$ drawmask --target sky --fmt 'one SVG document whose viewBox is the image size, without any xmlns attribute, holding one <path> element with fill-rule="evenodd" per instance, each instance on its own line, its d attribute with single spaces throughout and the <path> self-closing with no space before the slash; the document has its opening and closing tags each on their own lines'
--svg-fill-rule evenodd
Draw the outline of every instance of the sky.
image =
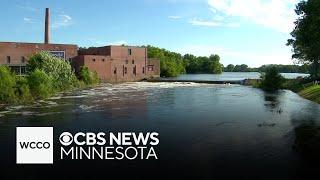
<svg viewBox="0 0 320 180">
<path fill-rule="evenodd" d="M 225 66 L 229 64 L 246 64 L 253 68 L 266 64 L 290 64 L 294 62 L 291 58 L 291 48 L 285 45 L 294 26 L 294 22 L 297 17 L 294 12 L 295 5 L 299 0 L 89 0 L 5 0 L 1 0 L 0 13 L 0 41 L 37 42 L 43 42 L 44 36 L 44 15 L 46 6 L 51 10 L 51 43 L 57 43 L 76 44 L 81 47 L 128 44 L 126 45 L 151 45 L 163 48 L 183 54 L 190 53 L 199 56 L 208 56 L 212 54 L 217 54 L 221 57 L 221 61 Z"/>
</svg>

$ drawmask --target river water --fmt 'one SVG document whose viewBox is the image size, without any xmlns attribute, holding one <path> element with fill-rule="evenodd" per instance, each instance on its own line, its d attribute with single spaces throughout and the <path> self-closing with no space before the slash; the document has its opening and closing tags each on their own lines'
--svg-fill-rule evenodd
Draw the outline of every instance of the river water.
<svg viewBox="0 0 320 180">
<path fill-rule="evenodd" d="M 58 95 L 45 101 L 40 101 L 28 106 L 17 106 L 1 107 L 0 112 L 0 145 L 1 173 L 12 177 L 16 176 L 29 177 L 39 176 L 48 177 L 80 178 L 98 176 L 102 175 L 107 178 L 115 177 L 119 179 L 123 177 L 159 179 L 252 179 L 285 179 L 304 178 L 308 175 L 318 172 L 319 168 L 318 163 L 312 163 L 306 160 L 292 148 L 295 138 L 294 128 L 303 123 L 312 121 L 317 124 L 320 119 L 320 105 L 302 98 L 290 91 L 284 90 L 274 93 L 268 93 L 254 88 L 237 85 L 214 85 L 190 83 L 159 83 L 137 82 L 111 85 L 105 84 L 95 88 L 76 91 Z M 16 126 L 54 126 L 55 140 L 60 133 L 65 131 L 76 132 L 81 131 L 90 132 L 150 132 L 155 131 L 160 134 L 160 144 L 157 148 L 158 160 L 114 161 L 110 160 L 90 161 L 62 161 L 58 159 L 60 155 L 55 156 L 54 165 L 15 165 L 15 130 Z"/>
<path fill-rule="evenodd" d="M 254 79 L 259 79 L 261 75 L 259 72 L 224 72 L 221 74 L 183 74 L 177 77 L 169 78 L 168 79 L 187 80 L 195 80 L 212 81 L 216 81 L 235 80 Z M 305 77 L 309 76 L 309 74 L 295 73 L 281 73 L 282 76 L 287 79 L 294 79 L 300 77 Z"/>
</svg>

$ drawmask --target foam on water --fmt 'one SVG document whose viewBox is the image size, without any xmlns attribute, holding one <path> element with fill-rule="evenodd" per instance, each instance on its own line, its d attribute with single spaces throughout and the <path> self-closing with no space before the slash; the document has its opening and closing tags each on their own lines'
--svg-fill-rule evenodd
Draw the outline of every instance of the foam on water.
<svg viewBox="0 0 320 180">
<path fill-rule="evenodd" d="M 165 82 L 154 83 L 152 82 L 130 82 L 126 83 L 116 84 L 111 84 L 105 83 L 98 86 L 94 88 L 81 90 L 76 90 L 71 92 L 58 94 L 54 97 L 49 98 L 46 100 L 42 100 L 36 101 L 32 104 L 24 106 L 9 106 L 4 108 L 3 111 L 0 111 L 0 117 L 4 117 L 8 114 L 18 114 L 24 116 L 41 116 L 48 115 L 54 113 L 61 113 L 59 109 L 60 106 L 72 106 L 73 102 L 69 103 L 64 103 L 65 101 L 61 99 L 81 99 L 81 103 L 77 104 L 76 112 L 87 112 L 98 111 L 105 105 L 114 101 L 120 101 L 127 100 L 133 97 L 139 97 L 143 98 L 146 96 L 152 96 L 157 90 L 175 88 L 179 87 L 183 88 L 194 87 L 228 87 L 228 85 L 223 85 L 203 84 L 188 82 L 173 82 L 175 83 Z M 51 112 L 35 113 L 40 110 L 37 110 L 34 109 L 43 109 Z M 51 108 L 58 108 L 56 110 Z M 135 100 L 133 98 L 130 100 Z"/>
</svg>

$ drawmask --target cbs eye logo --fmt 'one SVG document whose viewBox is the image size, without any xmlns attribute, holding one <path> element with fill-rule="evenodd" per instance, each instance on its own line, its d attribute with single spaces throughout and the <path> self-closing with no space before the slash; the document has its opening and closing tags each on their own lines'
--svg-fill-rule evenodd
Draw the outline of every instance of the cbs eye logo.
<svg viewBox="0 0 320 180">
<path fill-rule="evenodd" d="M 69 146 L 73 141 L 73 137 L 71 133 L 67 132 L 63 132 L 60 136 L 59 139 L 61 144 L 65 146 Z"/>
</svg>

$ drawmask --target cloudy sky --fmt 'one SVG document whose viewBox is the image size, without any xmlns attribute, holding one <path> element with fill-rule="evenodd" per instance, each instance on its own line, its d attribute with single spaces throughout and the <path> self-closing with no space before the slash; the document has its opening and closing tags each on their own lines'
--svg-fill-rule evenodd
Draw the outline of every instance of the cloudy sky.
<svg viewBox="0 0 320 180">
<path fill-rule="evenodd" d="M 190 53 L 200 56 L 207 56 L 211 54 L 220 54 L 223 64 L 247 64 L 253 68 L 264 64 L 292 64 L 291 55 L 291 48 L 285 46 L 286 40 L 290 38 L 289 34 L 294 27 L 293 23 L 295 19 L 294 8 L 298 0 L 129 0 L 91 0 L 60 0 L 50 1 L 46 0 L 38 1 L 26 0 L 22 1 L 14 0 L 3 0 L 0 9 L 0 41 L 43 42 L 44 8 L 48 6 L 51 10 L 51 43 L 69 43 L 81 46 L 100 46 L 109 44 L 152 45 L 183 53 Z"/>
</svg>

